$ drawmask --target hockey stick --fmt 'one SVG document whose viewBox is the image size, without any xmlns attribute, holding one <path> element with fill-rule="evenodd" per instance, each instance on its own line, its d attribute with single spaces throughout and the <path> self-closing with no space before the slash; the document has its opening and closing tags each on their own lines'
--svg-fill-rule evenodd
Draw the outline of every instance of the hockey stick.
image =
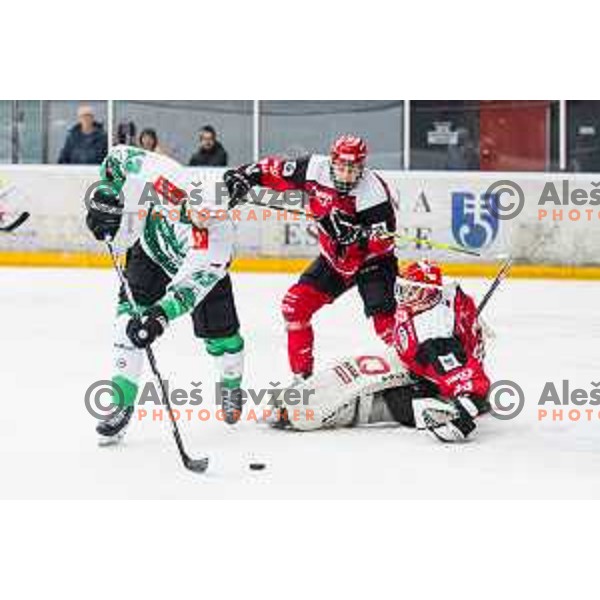
<svg viewBox="0 0 600 600">
<path fill-rule="evenodd" d="M 305 217 L 308 219 L 315 219 L 313 214 L 303 209 L 290 208 L 282 206 L 276 206 L 262 203 L 255 201 L 250 200 L 246 200 L 242 203 L 264 208 L 287 212 Z"/>
<path fill-rule="evenodd" d="M 514 257 L 510 256 L 504 261 L 500 270 L 496 276 L 488 290 L 481 301 L 477 309 L 477 316 L 481 313 L 495 291 L 502 281 L 507 275 L 514 261 Z M 530 255 L 533 255 L 545 242 L 549 237 L 551 233 L 551 230 L 545 232 L 538 238 L 536 243 L 528 248 Z"/>
<path fill-rule="evenodd" d="M 479 316 L 504 278 L 505 278 L 512 265 L 513 259 L 512 257 L 509 257 L 503 264 L 483 298 L 479 304 L 477 308 L 477 316 Z"/>
<path fill-rule="evenodd" d="M 411 242 L 421 245 L 421 244 L 430 246 L 432 248 L 450 251 L 453 252 L 478 257 L 482 256 L 478 252 L 460 246 L 423 239 L 394 232 L 383 232 L 379 235 L 382 237 L 392 237 L 395 239 Z"/>
<path fill-rule="evenodd" d="M 481 257 L 479 253 L 473 250 L 450 244 L 435 242 L 431 240 L 426 240 L 393 232 L 379 232 L 374 229 L 374 234 L 382 238 L 387 237 L 391 237 L 398 240 L 403 240 L 409 242 L 413 242 L 417 244 L 425 244 L 433 248 L 454 252 L 477 257 Z M 269 208 L 280 211 L 285 211 L 305 217 L 309 219 L 314 219 L 314 215 L 302 209 L 289 208 L 281 206 L 268 205 L 249 200 L 245 203 L 264 208 Z"/>
<path fill-rule="evenodd" d="M 11 223 L 7 225 L 0 225 L 0 232 L 11 232 L 15 230 L 19 227 L 30 217 L 30 212 L 24 211 Z"/>
<path fill-rule="evenodd" d="M 151 347 L 148 345 L 145 349 L 151 369 L 158 383 L 161 390 L 163 403 L 167 409 L 172 427 L 172 432 L 178 449 L 184 465 L 189 470 L 200 473 L 206 471 L 209 460 L 207 456 L 197 459 L 192 459 L 185 450 L 177 424 L 174 418 L 166 387 L 158 369 L 155 357 Z M 137 303 L 134 298 L 128 281 L 123 270 L 118 261 L 112 242 L 107 239 L 106 244 L 109 251 L 114 268 L 122 285 L 129 303 L 132 307 L 135 315 L 139 317 L 140 313 Z"/>
</svg>

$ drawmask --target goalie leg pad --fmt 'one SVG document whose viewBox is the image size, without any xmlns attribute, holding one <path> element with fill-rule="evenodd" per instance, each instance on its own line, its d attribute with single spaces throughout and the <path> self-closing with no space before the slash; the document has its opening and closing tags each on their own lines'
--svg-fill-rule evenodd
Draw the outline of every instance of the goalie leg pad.
<svg viewBox="0 0 600 600">
<path fill-rule="evenodd" d="M 297 430 L 306 431 L 328 428 L 346 427 L 354 425 L 357 419 L 359 390 L 354 389 L 350 391 L 344 388 L 333 369 L 327 369 L 294 386 L 296 390 L 300 391 L 300 401 L 297 397 L 286 403 L 286 394 L 283 395 L 283 407 L 286 411 L 290 427 Z"/>
</svg>

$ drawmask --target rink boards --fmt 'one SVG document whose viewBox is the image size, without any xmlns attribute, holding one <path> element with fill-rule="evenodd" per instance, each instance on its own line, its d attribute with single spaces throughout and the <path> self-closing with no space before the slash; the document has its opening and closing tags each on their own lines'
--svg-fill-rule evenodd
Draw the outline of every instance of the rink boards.
<svg viewBox="0 0 600 600">
<path fill-rule="evenodd" d="M 486 276 L 494 272 L 503 256 L 512 255 L 516 263 L 512 276 L 600 278 L 600 176 L 577 174 L 381 171 L 396 202 L 399 232 L 411 239 L 398 242 L 398 258 L 403 259 L 430 257 L 447 264 L 449 274 Z M 0 213 L 17 212 L 21 207 L 29 210 L 33 216 L 17 233 L 0 236 L 0 265 L 100 267 L 109 265 L 103 246 L 92 239 L 84 224 L 85 207 L 83 201 L 86 190 L 99 178 L 97 167 L 36 165 L 5 165 L 0 167 Z M 235 270 L 254 272 L 297 272 L 304 268 L 317 251 L 315 224 L 293 214 L 247 206 L 236 212 L 237 242 Z M 427 247 L 427 239 L 480 252 L 479 258 Z M 281 204 L 285 199 L 269 194 L 261 197 L 262 202 Z M 202 174 L 217 178 L 223 169 L 205 169 Z M 137 215 L 129 215 L 125 229 L 133 229 Z"/>
</svg>

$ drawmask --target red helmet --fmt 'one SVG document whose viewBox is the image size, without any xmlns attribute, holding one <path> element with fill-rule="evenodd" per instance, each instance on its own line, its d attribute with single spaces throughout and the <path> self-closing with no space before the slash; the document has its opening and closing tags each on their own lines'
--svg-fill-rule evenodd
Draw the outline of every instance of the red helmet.
<svg viewBox="0 0 600 600">
<path fill-rule="evenodd" d="M 332 161 L 350 162 L 359 165 L 365 163 L 367 155 L 367 146 L 364 140 L 358 136 L 348 135 L 342 135 L 332 143 L 330 152 Z"/>
<path fill-rule="evenodd" d="M 437 263 L 427 260 L 421 260 L 404 265 L 400 270 L 399 286 L 400 304 L 411 307 L 414 311 L 421 311 L 433 307 L 441 298 L 441 290 L 443 286 L 443 277 L 441 268 Z"/>
<path fill-rule="evenodd" d="M 367 155 L 367 146 L 364 140 L 358 136 L 348 135 L 343 135 L 334 141 L 330 149 L 332 179 L 337 189 L 343 193 L 348 193 L 356 184 L 362 175 Z M 336 173 L 336 165 L 350 166 L 356 171 L 352 177 L 348 176 L 342 179 L 339 173 Z"/>
<path fill-rule="evenodd" d="M 401 278 L 408 281 L 424 284 L 422 287 L 441 287 L 443 284 L 443 278 L 441 269 L 439 265 L 433 261 L 426 260 L 422 260 L 407 264 L 401 268 Z"/>
</svg>

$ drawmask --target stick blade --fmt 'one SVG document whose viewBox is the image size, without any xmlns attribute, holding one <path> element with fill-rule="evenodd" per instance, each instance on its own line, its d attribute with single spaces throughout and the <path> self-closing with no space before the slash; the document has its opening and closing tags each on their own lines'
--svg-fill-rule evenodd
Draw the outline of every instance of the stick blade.
<svg viewBox="0 0 600 600">
<path fill-rule="evenodd" d="M 209 461 L 208 457 L 204 457 L 199 459 L 192 459 L 186 456 L 184 460 L 184 464 L 187 469 L 194 472 L 201 473 L 205 472 L 208 467 Z"/>
<path fill-rule="evenodd" d="M 30 216 L 30 212 L 25 211 L 19 215 L 13 222 L 9 224 L 4 226 L 0 226 L 0 231 L 7 232 L 11 232 L 20 227 Z"/>
</svg>

